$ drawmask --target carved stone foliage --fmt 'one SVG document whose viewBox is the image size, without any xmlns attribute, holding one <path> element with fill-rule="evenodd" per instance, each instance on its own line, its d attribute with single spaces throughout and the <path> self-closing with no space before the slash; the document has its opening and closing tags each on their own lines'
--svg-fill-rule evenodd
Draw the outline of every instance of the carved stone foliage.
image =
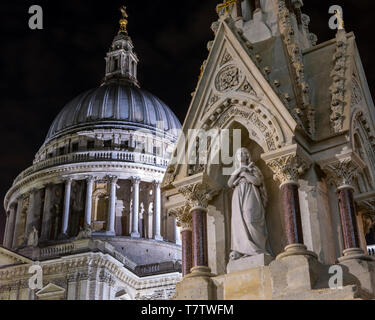
<svg viewBox="0 0 375 320">
<path fill-rule="evenodd" d="M 174 182 L 176 174 L 176 166 L 174 165 L 169 165 L 167 169 L 165 174 L 164 179 L 162 183 L 162 186 L 163 188 L 166 187 L 170 185 Z"/>
<path fill-rule="evenodd" d="M 354 179 L 360 171 L 361 169 L 357 163 L 350 158 L 345 158 L 345 159 L 337 161 L 330 163 L 323 167 L 323 169 L 327 174 L 330 182 L 335 184 L 338 187 L 346 185 L 351 185 Z"/>
<path fill-rule="evenodd" d="M 363 148 L 362 149 L 364 154 L 360 154 L 361 158 L 366 162 L 368 162 L 368 166 L 375 168 L 375 136 L 370 124 L 369 123 L 367 115 L 364 115 L 362 111 L 356 113 L 353 117 L 353 122 L 352 126 L 353 134 L 358 134 L 362 139 L 361 147 L 354 145 L 355 150 L 359 147 Z M 355 144 L 355 141 L 352 142 Z"/>
<path fill-rule="evenodd" d="M 241 81 L 243 78 L 243 76 L 239 68 L 234 65 L 229 65 L 225 67 L 220 71 L 219 72 L 216 77 L 215 84 L 216 89 L 220 92 L 225 92 L 233 89 L 236 88 L 240 85 Z"/>
<path fill-rule="evenodd" d="M 309 31 L 309 25 L 311 20 L 309 16 L 305 14 L 302 14 L 301 16 L 302 24 L 306 34 L 307 35 L 310 42 L 311 46 L 315 46 L 318 40 L 317 36 Z"/>
<path fill-rule="evenodd" d="M 281 184 L 288 182 L 298 182 L 299 176 L 304 172 L 310 167 L 310 162 L 303 157 L 295 154 L 289 154 L 267 161 L 266 163 L 271 170 L 272 170 L 274 174 L 273 178 Z"/>
<path fill-rule="evenodd" d="M 333 60 L 334 66 L 331 75 L 333 82 L 330 88 L 331 96 L 331 113 L 330 117 L 331 123 L 331 128 L 333 133 L 339 133 L 343 128 L 344 119 L 345 97 L 346 92 L 345 87 L 346 80 L 345 79 L 347 55 L 347 47 L 348 47 L 346 34 L 344 30 L 338 30 L 336 37 L 336 51 L 334 55 Z"/>
<path fill-rule="evenodd" d="M 233 59 L 231 55 L 228 51 L 225 51 L 225 52 L 222 58 L 220 63 L 220 67 L 221 67 L 225 64 L 233 60 Z"/>
<path fill-rule="evenodd" d="M 279 27 L 285 45 L 287 49 L 291 65 L 294 71 L 295 75 L 298 92 L 297 98 L 299 107 L 294 110 L 294 116 L 299 118 L 301 120 L 306 132 L 312 136 L 315 134 L 315 111 L 310 100 L 310 91 L 309 86 L 305 78 L 305 74 L 302 51 L 296 38 L 291 18 L 291 14 L 286 4 L 286 0 L 279 0 Z"/>
<path fill-rule="evenodd" d="M 352 86 L 351 99 L 351 103 L 354 107 L 354 105 L 359 105 L 362 101 L 363 99 L 361 87 L 358 79 L 356 74 L 353 73 L 352 78 Z"/>
<path fill-rule="evenodd" d="M 275 150 L 279 147 L 280 139 L 275 129 L 274 125 L 270 119 L 267 120 L 267 116 L 261 112 L 256 112 L 254 105 L 253 108 L 254 109 L 236 106 L 232 106 L 220 115 L 214 124 L 221 129 L 225 124 L 231 117 L 238 116 L 245 120 L 249 120 L 252 125 L 254 125 L 263 137 L 258 137 L 258 139 L 265 140 L 269 151 Z M 253 135 L 255 139 L 256 134 L 253 129 Z"/>
<path fill-rule="evenodd" d="M 243 84 L 241 86 L 239 90 L 246 93 L 250 94 L 254 96 L 258 96 L 257 95 L 255 91 L 251 85 L 246 79 Z"/>
<path fill-rule="evenodd" d="M 170 215 L 175 217 L 176 218 L 177 226 L 181 228 L 181 231 L 187 230 L 191 230 L 192 228 L 192 217 L 190 213 L 191 206 L 187 203 L 182 206 L 175 208 L 174 209 L 170 211 Z"/>
<path fill-rule="evenodd" d="M 206 208 L 208 204 L 218 192 L 218 190 L 214 190 L 206 183 L 197 182 L 199 183 L 188 184 L 190 185 L 180 187 L 178 190 L 185 198 L 191 208 L 197 207 L 201 207 Z"/>
</svg>

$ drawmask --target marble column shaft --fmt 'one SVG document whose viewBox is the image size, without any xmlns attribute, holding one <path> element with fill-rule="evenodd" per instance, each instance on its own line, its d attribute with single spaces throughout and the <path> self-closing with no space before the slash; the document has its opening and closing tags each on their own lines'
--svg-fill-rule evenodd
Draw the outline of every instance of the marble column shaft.
<svg viewBox="0 0 375 320">
<path fill-rule="evenodd" d="M 134 237 L 139 238 L 140 236 L 138 228 L 139 218 L 139 189 L 140 179 L 138 178 L 134 178 L 132 179 L 133 187 L 133 196 L 132 209 L 133 209 L 132 216 L 132 230 L 131 237 Z"/>
<path fill-rule="evenodd" d="M 87 227 L 91 226 L 92 210 L 92 198 L 94 179 L 95 181 L 94 177 L 90 177 L 92 176 L 86 178 L 87 184 L 86 194 L 85 207 L 85 227 Z"/>
<path fill-rule="evenodd" d="M 6 237 L 4 242 L 4 246 L 8 248 L 11 248 L 13 242 L 13 238 L 15 226 L 16 214 L 16 204 L 12 204 L 10 207 L 10 212 L 8 220 Z"/>
<path fill-rule="evenodd" d="M 181 233 L 178 226 L 177 220 L 176 218 L 174 222 L 175 230 L 175 243 L 181 245 L 182 243 L 181 237 Z"/>
<path fill-rule="evenodd" d="M 15 220 L 14 230 L 13 235 L 12 244 L 12 248 L 15 248 L 17 245 L 18 238 L 20 230 L 19 222 L 21 218 L 21 214 L 23 203 L 23 199 L 22 197 L 18 199 L 16 215 Z"/>
<path fill-rule="evenodd" d="M 45 187 L 44 205 L 42 221 L 41 240 L 48 240 L 50 231 L 51 223 L 51 205 L 52 189 L 53 185 L 49 184 Z"/>
<path fill-rule="evenodd" d="M 116 199 L 116 189 L 117 177 L 110 177 L 110 196 L 109 211 L 108 224 L 107 231 L 114 234 L 115 232 L 115 219 Z"/>
<path fill-rule="evenodd" d="M 345 249 L 360 248 L 359 240 L 357 223 L 356 218 L 356 209 L 354 200 L 353 189 L 350 187 L 345 187 L 343 188 L 339 188 L 338 192 L 339 208 L 340 215 L 342 228 L 343 232 L 344 244 Z"/>
<path fill-rule="evenodd" d="M 66 234 L 68 229 L 69 219 L 70 206 L 71 190 L 72 179 L 71 178 L 67 178 L 65 181 L 65 185 L 64 202 L 64 207 L 62 225 L 62 231 L 61 229 L 62 234 Z"/>
<path fill-rule="evenodd" d="M 287 245 L 296 244 L 303 244 L 303 237 L 302 228 L 300 207 L 298 189 L 298 185 L 294 183 L 287 183 L 281 186 L 281 192 L 283 209 L 284 223 L 285 232 L 287 240 Z"/>
<path fill-rule="evenodd" d="M 208 267 L 208 253 L 207 230 L 207 213 L 206 209 L 197 207 L 191 211 L 192 219 L 192 237 L 193 259 L 193 267 L 202 267 L 200 266 Z"/>
<path fill-rule="evenodd" d="M 35 207 L 35 203 L 36 193 L 39 191 L 35 189 L 30 192 L 29 206 L 27 212 L 26 221 L 26 225 L 25 236 L 27 237 L 32 230 L 32 228 L 34 221 Z"/>
<path fill-rule="evenodd" d="M 163 240 L 162 236 L 161 235 L 161 192 L 160 188 L 161 184 L 162 183 L 154 181 L 154 228 L 155 232 L 154 235 L 154 239 L 159 241 Z"/>
<path fill-rule="evenodd" d="M 192 264 L 192 231 L 186 229 L 181 232 L 182 244 L 182 275 L 184 276 L 190 273 L 193 265 Z"/>
</svg>

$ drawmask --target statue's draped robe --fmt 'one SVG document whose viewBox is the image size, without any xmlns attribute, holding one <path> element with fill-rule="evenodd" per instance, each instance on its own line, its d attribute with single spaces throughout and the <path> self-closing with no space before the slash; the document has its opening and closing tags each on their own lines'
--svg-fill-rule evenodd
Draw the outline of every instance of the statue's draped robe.
<svg viewBox="0 0 375 320">
<path fill-rule="evenodd" d="M 260 191 L 260 187 L 263 182 L 260 176 L 256 174 L 256 170 L 255 168 L 256 185 L 253 184 L 244 177 L 238 177 L 234 183 L 235 187 L 232 200 L 232 219 L 231 224 L 232 232 L 232 251 L 235 251 L 247 256 L 251 256 L 264 253 L 267 253 L 266 247 L 267 243 L 267 231 L 265 217 L 265 211 Z"/>
</svg>

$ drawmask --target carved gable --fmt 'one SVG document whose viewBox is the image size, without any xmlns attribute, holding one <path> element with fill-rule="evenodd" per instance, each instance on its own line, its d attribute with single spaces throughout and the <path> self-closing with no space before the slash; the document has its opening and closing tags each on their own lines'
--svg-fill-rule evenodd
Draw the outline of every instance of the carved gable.
<svg viewBox="0 0 375 320">
<path fill-rule="evenodd" d="M 218 29 L 215 39 L 194 95 L 182 130 L 187 138 L 189 129 L 198 129 L 208 130 L 212 128 L 224 129 L 233 118 L 247 122 L 247 127 L 253 134 L 254 140 L 263 148 L 265 152 L 283 147 L 287 141 L 292 139 L 297 123 L 293 118 L 275 88 L 267 78 L 267 70 L 261 70 L 257 62 L 258 57 L 249 49 L 250 45 L 223 20 Z M 169 169 L 165 177 L 164 187 L 172 182 L 176 176 L 183 177 L 187 171 L 183 164 Z"/>
<path fill-rule="evenodd" d="M 64 299 L 65 293 L 65 289 L 52 283 L 49 283 L 49 284 L 36 293 L 38 300 L 60 300 Z"/>
<path fill-rule="evenodd" d="M 27 264 L 32 262 L 31 260 L 7 249 L 2 247 L 0 247 L 0 267 L 15 265 Z"/>
</svg>

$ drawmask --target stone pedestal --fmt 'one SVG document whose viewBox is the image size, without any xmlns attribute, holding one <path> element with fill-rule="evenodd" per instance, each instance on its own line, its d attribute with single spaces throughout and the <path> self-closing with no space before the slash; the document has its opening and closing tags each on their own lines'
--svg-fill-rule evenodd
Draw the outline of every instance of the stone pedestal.
<svg viewBox="0 0 375 320">
<path fill-rule="evenodd" d="M 215 286 L 212 280 L 208 277 L 203 277 L 197 276 L 195 277 L 185 277 L 182 282 L 177 283 L 176 288 L 176 293 L 175 300 L 211 300 L 216 299 Z"/>
<path fill-rule="evenodd" d="M 267 254 L 258 254 L 260 255 L 246 257 L 236 260 L 230 260 L 227 266 L 227 273 L 231 273 L 249 269 L 262 266 L 267 266 L 273 261 L 273 257 Z"/>
<path fill-rule="evenodd" d="M 271 276 L 273 279 L 273 296 L 275 297 L 289 294 L 290 292 L 309 291 L 313 289 L 319 278 L 319 274 L 325 274 L 326 272 L 316 258 L 316 255 L 310 253 L 306 250 L 304 255 L 301 247 L 301 251 L 290 252 L 290 256 L 285 254 L 289 251 L 284 252 L 282 257 L 279 255 L 276 260 L 270 264 Z"/>
<path fill-rule="evenodd" d="M 357 287 L 358 286 L 362 296 L 367 296 L 372 299 L 374 298 L 375 294 L 375 260 L 368 256 L 369 260 L 359 259 L 353 259 L 353 258 L 341 261 L 339 265 L 343 267 L 344 274 L 348 274 L 352 277 L 354 276 Z"/>
</svg>

